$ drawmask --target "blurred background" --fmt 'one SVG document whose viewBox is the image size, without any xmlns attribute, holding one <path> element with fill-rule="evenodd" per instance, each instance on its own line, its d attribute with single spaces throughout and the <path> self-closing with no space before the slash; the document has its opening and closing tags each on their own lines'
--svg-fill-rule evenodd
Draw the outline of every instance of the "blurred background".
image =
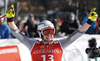
<svg viewBox="0 0 100 61">
<path fill-rule="evenodd" d="M 100 1 L 100 0 L 0 0 L 0 11 L 2 15 L 5 13 L 5 8 L 6 10 L 9 5 L 10 7 L 10 4 L 14 4 L 15 5 L 15 9 L 17 17 L 17 20 L 24 20 L 27 16 L 29 13 L 33 13 L 35 15 L 36 19 L 40 18 L 42 15 L 42 17 L 48 15 L 46 14 L 50 15 L 57 14 L 60 16 L 66 17 L 70 12 L 74 12 L 76 16 L 77 14 L 79 21 L 82 21 L 85 16 L 85 11 L 94 7 L 98 8 L 97 9 L 98 14 L 100 11 L 100 3 L 99 5 Z"/>
<path fill-rule="evenodd" d="M 36 22 L 38 23 L 45 19 L 49 19 L 50 21 L 54 23 L 55 26 L 57 31 L 56 32 L 57 34 L 55 35 L 61 34 L 57 32 L 62 31 L 61 29 L 60 31 L 61 26 L 64 21 L 64 20 L 69 19 L 73 19 L 73 16 L 70 15 L 73 14 L 77 23 L 78 23 L 78 27 L 76 27 L 77 29 L 80 25 L 81 26 L 83 20 L 86 15 L 86 11 L 95 7 L 96 7 L 96 11 L 98 14 L 99 16 L 100 14 L 100 0 L 0 0 L 0 14 L 1 16 L 5 14 L 6 10 L 9 9 L 10 5 L 13 4 L 14 4 L 15 8 L 16 16 L 15 15 L 14 20 L 17 24 L 18 21 L 22 21 L 22 23 L 25 23 L 27 20 L 29 16 L 29 14 L 33 14 Z M 6 17 L 5 20 L 6 22 Z M 71 33 L 73 32 L 72 30 Z M 59 20 L 60 18 L 60 22 Z"/>
</svg>

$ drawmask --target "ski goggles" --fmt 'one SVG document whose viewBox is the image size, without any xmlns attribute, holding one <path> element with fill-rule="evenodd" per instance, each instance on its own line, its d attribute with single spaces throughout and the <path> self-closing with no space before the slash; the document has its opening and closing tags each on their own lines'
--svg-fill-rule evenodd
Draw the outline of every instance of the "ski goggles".
<svg viewBox="0 0 100 61">
<path fill-rule="evenodd" d="M 41 33 L 42 33 L 42 35 L 46 36 L 50 34 L 53 35 L 54 35 L 54 29 L 43 29 Z"/>
</svg>

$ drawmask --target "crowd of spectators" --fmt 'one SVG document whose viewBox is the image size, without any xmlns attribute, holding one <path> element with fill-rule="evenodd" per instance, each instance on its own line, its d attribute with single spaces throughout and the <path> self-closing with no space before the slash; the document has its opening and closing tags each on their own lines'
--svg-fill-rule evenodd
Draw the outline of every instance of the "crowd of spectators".
<svg viewBox="0 0 100 61">
<path fill-rule="evenodd" d="M 52 22 L 54 24 L 55 28 L 56 31 L 55 36 L 66 36 L 70 34 L 75 31 L 78 27 L 84 25 L 84 22 L 85 24 L 88 18 L 88 14 L 90 11 L 89 9 L 86 13 L 87 15 L 84 19 L 82 23 L 82 25 L 78 25 L 78 22 L 77 22 L 75 14 L 72 12 L 68 13 L 70 14 L 64 15 L 63 14 L 60 16 L 55 14 L 51 15 L 43 16 L 41 17 L 40 22 L 43 20 L 48 20 Z M 25 20 L 27 21 L 23 23 L 21 20 L 16 22 L 16 24 L 21 33 L 27 36 L 27 37 L 34 38 L 38 38 L 39 36 L 37 32 L 37 26 L 38 24 L 36 19 L 35 21 L 35 17 L 34 14 L 30 14 L 26 16 L 28 16 L 28 19 Z M 3 17 L 1 20 L 0 18 L 0 38 L 3 39 L 10 38 L 14 38 L 9 29 L 9 25 L 5 24 Z M 86 34 L 100 34 L 98 33 L 99 29 L 98 31 L 95 21 L 87 31 Z M 98 23 L 100 27 L 100 18 L 98 18 Z"/>
</svg>

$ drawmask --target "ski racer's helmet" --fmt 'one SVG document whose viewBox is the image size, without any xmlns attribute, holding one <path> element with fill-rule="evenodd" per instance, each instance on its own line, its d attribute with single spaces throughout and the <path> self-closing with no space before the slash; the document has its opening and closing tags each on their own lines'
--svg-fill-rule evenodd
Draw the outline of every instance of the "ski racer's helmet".
<svg viewBox="0 0 100 61">
<path fill-rule="evenodd" d="M 47 35 L 48 32 L 47 33 L 45 32 L 45 34 L 44 34 L 44 31 L 51 31 L 49 33 L 53 34 L 53 35 L 55 34 L 55 29 L 53 23 L 47 20 L 43 20 L 42 22 L 40 22 L 40 24 L 38 25 L 38 27 L 37 27 L 37 31 L 40 37 L 43 38 L 44 35 Z M 52 32 L 51 32 L 52 31 Z"/>
</svg>

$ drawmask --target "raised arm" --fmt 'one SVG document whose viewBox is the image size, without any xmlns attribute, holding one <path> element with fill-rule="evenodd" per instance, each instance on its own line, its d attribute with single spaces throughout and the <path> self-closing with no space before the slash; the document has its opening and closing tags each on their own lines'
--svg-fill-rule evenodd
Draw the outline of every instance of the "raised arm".
<svg viewBox="0 0 100 61">
<path fill-rule="evenodd" d="M 82 31 L 86 31 L 90 26 L 90 24 L 86 23 L 84 25 L 77 29 L 82 32 Z"/>
<path fill-rule="evenodd" d="M 11 5 L 11 9 L 10 9 L 6 11 L 7 21 L 10 27 L 16 30 L 17 29 L 18 29 L 13 20 L 13 19 L 15 15 L 14 9 L 14 5 Z"/>
<path fill-rule="evenodd" d="M 93 22 L 94 21 L 96 21 L 98 16 L 96 12 L 92 11 L 94 12 L 90 12 L 87 23 L 86 23 L 82 26 L 73 32 L 72 34 L 65 38 L 60 40 L 61 44 L 63 48 L 67 47 L 69 45 L 82 35 L 83 35 Z"/>
<path fill-rule="evenodd" d="M 12 8 L 6 12 L 7 20 L 8 23 L 10 27 L 10 29 L 13 35 L 14 36 L 27 47 L 28 47 L 28 48 L 30 51 L 32 47 L 35 42 L 35 39 L 31 39 L 22 34 L 19 30 L 15 24 L 13 20 L 13 18 L 15 15 L 14 9 L 12 5 Z"/>
</svg>

